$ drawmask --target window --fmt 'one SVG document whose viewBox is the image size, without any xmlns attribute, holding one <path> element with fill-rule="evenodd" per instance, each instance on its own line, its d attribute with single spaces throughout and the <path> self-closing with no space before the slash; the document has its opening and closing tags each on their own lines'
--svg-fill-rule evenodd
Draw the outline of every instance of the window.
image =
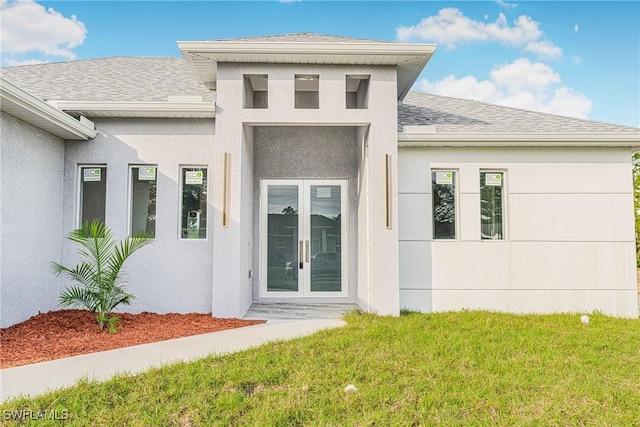
<svg viewBox="0 0 640 427">
<path fill-rule="evenodd" d="M 456 239 L 456 171 L 438 170 L 440 171 L 432 171 L 432 186 L 433 208 L 433 239 Z"/>
<path fill-rule="evenodd" d="M 366 75 L 346 75 L 346 109 L 368 109 L 368 96 L 370 76 Z"/>
<path fill-rule="evenodd" d="M 481 229 L 481 238 L 484 240 L 499 240 L 504 239 L 504 233 L 503 198 L 504 172 L 496 171 L 480 171 L 480 178 Z"/>
<path fill-rule="evenodd" d="M 207 227 L 207 169 L 200 167 L 185 167 L 181 169 L 182 188 L 181 217 L 181 238 L 188 239 L 206 239 Z"/>
<path fill-rule="evenodd" d="M 268 108 L 268 75 L 244 75 L 244 91 L 243 108 L 259 109 Z"/>
<path fill-rule="evenodd" d="M 91 222 L 96 219 L 105 222 L 106 192 L 106 187 L 107 171 L 105 166 L 84 166 L 80 168 L 80 175 L 81 179 L 79 201 L 80 211 L 79 213 L 80 225 L 86 222 Z"/>
<path fill-rule="evenodd" d="M 319 75 L 295 75 L 294 80 L 295 97 L 294 106 L 297 109 L 319 109 Z"/>
<path fill-rule="evenodd" d="M 156 212 L 157 182 L 157 166 L 135 166 L 131 168 L 131 234 L 143 232 L 147 233 L 155 238 Z"/>
</svg>

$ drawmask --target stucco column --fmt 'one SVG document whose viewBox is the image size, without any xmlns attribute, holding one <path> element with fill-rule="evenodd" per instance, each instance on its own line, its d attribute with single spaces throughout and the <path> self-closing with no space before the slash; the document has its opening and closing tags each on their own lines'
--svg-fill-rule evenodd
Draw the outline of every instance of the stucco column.
<svg viewBox="0 0 640 427">
<path fill-rule="evenodd" d="M 399 315 L 399 278 L 398 227 L 397 214 L 398 210 L 397 197 L 397 136 L 383 126 L 373 123 L 369 135 L 367 165 L 368 173 L 366 184 L 368 193 L 367 202 L 367 256 L 366 263 L 368 283 L 368 293 L 366 300 L 368 311 L 383 315 Z M 391 156 L 390 166 L 391 194 L 390 204 L 391 226 L 387 229 L 386 218 L 387 199 L 386 194 L 387 177 L 386 164 L 386 154 Z M 360 295 L 361 299 L 366 296 Z"/>
<path fill-rule="evenodd" d="M 214 149 L 213 179 L 210 188 L 212 193 L 214 207 L 213 224 L 213 260 L 212 305 L 213 315 L 217 317 L 242 317 L 251 303 L 251 285 L 249 276 L 251 247 L 251 224 L 250 207 L 243 206 L 243 201 L 251 200 L 252 184 L 251 158 L 252 142 L 245 134 L 242 123 L 241 110 L 242 80 L 235 74 L 226 75 L 222 66 L 220 66 L 217 92 L 216 143 Z M 223 211 L 225 207 L 225 182 L 227 183 L 229 200 L 226 204 L 228 219 L 228 223 L 223 226 Z M 225 171 L 225 152 L 230 156 L 229 170 Z"/>
<path fill-rule="evenodd" d="M 368 131 L 362 134 L 363 152 L 360 167 L 361 180 L 359 218 L 361 222 L 359 234 L 359 267 L 358 302 L 365 310 L 384 315 L 399 315 L 399 262 L 397 182 L 397 166 L 398 162 L 397 147 L 397 115 L 395 74 L 377 79 L 372 79 L 370 88 L 371 96 L 369 110 L 371 121 Z M 389 228 L 386 223 L 387 198 L 386 191 L 387 182 L 386 159 L 387 154 L 391 157 L 390 168 L 391 197 L 390 202 L 391 223 Z"/>
</svg>

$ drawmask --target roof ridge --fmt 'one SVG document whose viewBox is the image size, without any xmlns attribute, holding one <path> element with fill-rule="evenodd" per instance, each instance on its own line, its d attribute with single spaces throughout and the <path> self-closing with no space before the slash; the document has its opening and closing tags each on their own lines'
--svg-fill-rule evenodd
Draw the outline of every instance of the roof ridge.
<svg viewBox="0 0 640 427">
<path fill-rule="evenodd" d="M 494 108 L 500 108 L 522 112 L 558 118 L 559 117 L 572 120 L 580 121 L 592 124 L 596 123 L 624 127 L 636 130 L 640 129 L 632 126 L 613 123 L 597 120 L 580 118 L 561 114 L 557 114 L 516 107 L 509 106 L 466 98 L 454 97 L 452 96 L 436 94 L 414 90 L 410 90 L 409 94 L 421 94 L 466 102 L 472 102 Z"/>
</svg>

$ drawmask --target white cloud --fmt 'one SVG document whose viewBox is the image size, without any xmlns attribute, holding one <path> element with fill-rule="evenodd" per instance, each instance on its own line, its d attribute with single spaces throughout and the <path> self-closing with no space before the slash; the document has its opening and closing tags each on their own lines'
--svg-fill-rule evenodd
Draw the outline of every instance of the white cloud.
<svg viewBox="0 0 640 427">
<path fill-rule="evenodd" d="M 413 26 L 396 28 L 396 38 L 400 41 L 406 41 L 419 40 L 437 42 L 449 48 L 454 48 L 461 43 L 470 42 L 498 42 L 521 48 L 541 56 L 558 57 L 562 55 L 562 50 L 550 41 L 544 39 L 544 33 L 539 29 L 540 24 L 528 16 L 522 15 L 515 20 L 512 27 L 510 26 L 505 15 L 501 12 L 495 22 L 486 23 L 479 21 L 475 21 L 463 15 L 461 11 L 455 8 L 443 8 L 435 15 L 423 19 L 417 24 Z"/>
<path fill-rule="evenodd" d="M 443 95 L 476 100 L 486 102 L 518 108 L 582 118 L 588 118 L 592 107 L 592 101 L 584 95 L 562 84 L 562 80 L 559 74 L 547 65 L 539 62 L 533 63 L 525 58 L 520 58 L 510 63 L 495 67 L 491 72 L 489 80 L 479 80 L 473 76 L 466 76 L 458 79 L 454 75 L 450 75 L 441 80 L 433 82 L 424 79 L 416 83 L 417 90 Z"/>
<path fill-rule="evenodd" d="M 510 92 L 515 92 L 525 90 L 539 92 L 544 91 L 546 87 L 553 83 L 561 83 L 560 75 L 547 65 L 539 62 L 533 63 L 525 58 L 519 58 L 511 63 L 494 68 L 490 74 L 491 78 L 498 86 L 506 89 Z"/>
<path fill-rule="evenodd" d="M 529 42 L 524 48 L 524 50 L 537 54 L 538 56 L 552 58 L 558 58 L 562 56 L 562 49 L 547 40 L 537 41 Z"/>
<path fill-rule="evenodd" d="M 3 65 L 10 66 L 31 65 L 45 63 L 45 61 L 41 59 L 31 59 L 19 60 L 12 58 L 6 58 L 4 59 L 3 60 Z"/>
<path fill-rule="evenodd" d="M 501 6 L 507 9 L 517 8 L 517 4 L 513 3 L 508 3 L 502 0 L 496 0 L 496 3 Z"/>
<path fill-rule="evenodd" d="M 549 110 L 557 114 L 585 118 L 589 116 L 593 103 L 584 95 L 566 86 L 562 86 L 554 91 L 553 98 L 549 101 L 548 106 Z"/>
<path fill-rule="evenodd" d="M 486 20 L 490 19 L 489 18 L 487 14 L 484 14 L 484 19 Z"/>
<path fill-rule="evenodd" d="M 0 4 L 0 11 L 2 15 L 2 25 L 0 31 L 3 56 L 8 55 L 5 61 L 9 63 L 14 55 L 37 54 L 55 58 L 72 59 L 76 56 L 71 50 L 84 42 L 87 32 L 86 26 L 73 15 L 68 18 L 51 8 L 45 9 L 45 7 L 31 0 L 25 0 L 10 2 L 2 0 Z"/>
<path fill-rule="evenodd" d="M 574 31 L 577 33 L 579 30 L 579 26 L 580 25 L 576 24 L 574 26 Z"/>
</svg>

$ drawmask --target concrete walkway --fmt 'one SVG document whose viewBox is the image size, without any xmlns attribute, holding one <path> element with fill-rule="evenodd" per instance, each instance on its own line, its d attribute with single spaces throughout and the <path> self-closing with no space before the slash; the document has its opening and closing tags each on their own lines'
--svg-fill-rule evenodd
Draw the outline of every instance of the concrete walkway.
<svg viewBox="0 0 640 427">
<path fill-rule="evenodd" d="M 270 341 L 284 340 L 312 334 L 323 329 L 339 327 L 345 325 L 344 321 L 335 319 L 271 320 L 264 324 L 135 346 L 50 361 L 0 370 L 0 402 L 21 395 L 34 396 L 49 391 L 74 385 L 79 379 L 84 378 L 102 381 L 123 373 L 138 373 L 173 362 L 194 360 L 212 354 L 224 354 L 243 350 L 263 344 Z"/>
</svg>

